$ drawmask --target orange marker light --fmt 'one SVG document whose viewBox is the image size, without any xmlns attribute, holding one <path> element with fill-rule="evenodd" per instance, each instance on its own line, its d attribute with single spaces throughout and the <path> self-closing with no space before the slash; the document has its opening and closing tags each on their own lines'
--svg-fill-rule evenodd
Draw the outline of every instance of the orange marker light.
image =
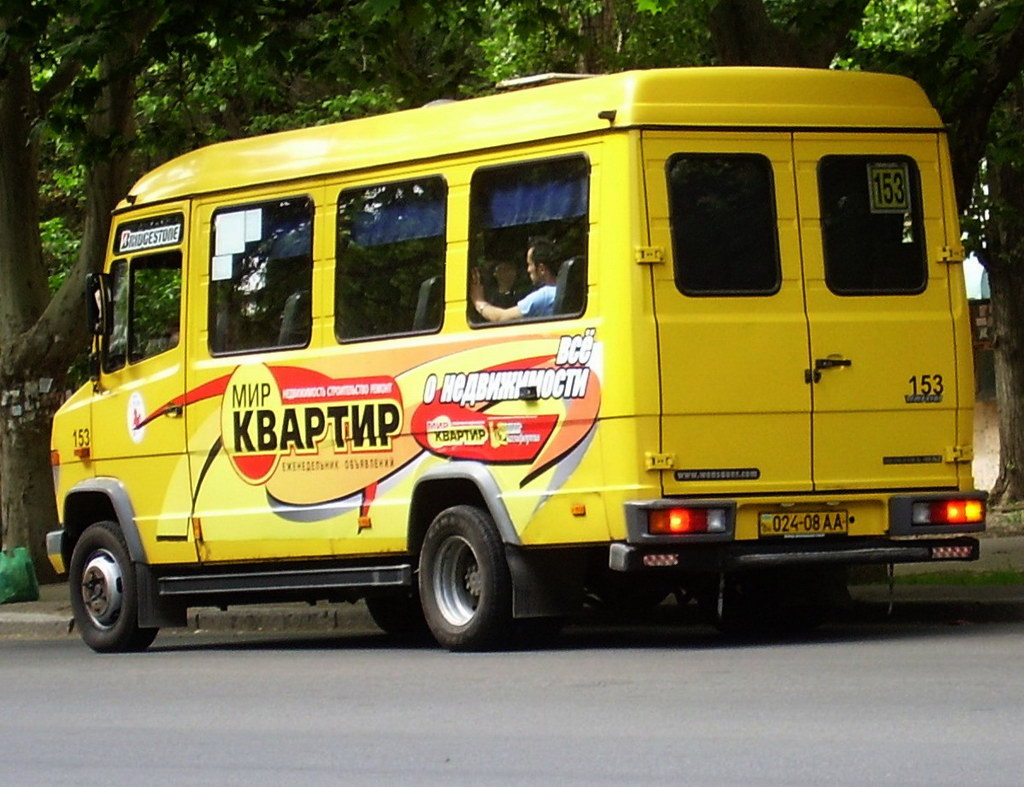
<svg viewBox="0 0 1024 787">
<path fill-rule="evenodd" d="M 945 521 L 952 523 L 970 523 L 983 521 L 984 515 L 984 508 L 981 502 L 976 500 L 965 500 L 961 501 L 950 501 L 946 504 L 945 517 Z"/>
<path fill-rule="evenodd" d="M 955 499 L 939 501 L 915 503 L 912 510 L 912 520 L 915 525 L 950 525 L 982 523 L 985 518 L 985 501 L 974 499 Z"/>
</svg>

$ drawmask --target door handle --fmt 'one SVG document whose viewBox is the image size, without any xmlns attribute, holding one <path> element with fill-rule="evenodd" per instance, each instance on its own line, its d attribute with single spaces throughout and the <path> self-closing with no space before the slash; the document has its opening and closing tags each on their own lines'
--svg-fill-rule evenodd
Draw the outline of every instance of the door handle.
<svg viewBox="0 0 1024 787">
<path fill-rule="evenodd" d="M 822 370 L 840 367 L 847 367 L 852 366 L 852 360 L 841 358 L 820 358 L 814 360 L 814 369 L 805 369 L 804 375 L 806 384 L 814 384 L 820 382 Z"/>
<path fill-rule="evenodd" d="M 162 414 L 166 417 L 173 418 L 178 418 L 182 416 L 183 412 L 182 406 L 178 405 L 172 405 L 165 408 Z"/>
<path fill-rule="evenodd" d="M 852 366 L 852 361 L 848 359 L 838 358 L 820 358 L 815 360 L 815 364 L 814 367 L 816 371 L 839 367 L 847 367 Z"/>
</svg>

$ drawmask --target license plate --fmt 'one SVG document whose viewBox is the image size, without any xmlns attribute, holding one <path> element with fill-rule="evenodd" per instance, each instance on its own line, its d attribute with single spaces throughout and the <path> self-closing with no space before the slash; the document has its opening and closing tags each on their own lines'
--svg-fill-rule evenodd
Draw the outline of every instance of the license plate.
<svg viewBox="0 0 1024 787">
<path fill-rule="evenodd" d="M 832 510 L 828 511 L 808 511 L 763 513 L 759 514 L 759 535 L 763 537 L 768 536 L 789 536 L 843 534 L 848 532 L 849 513 L 844 510 Z"/>
</svg>

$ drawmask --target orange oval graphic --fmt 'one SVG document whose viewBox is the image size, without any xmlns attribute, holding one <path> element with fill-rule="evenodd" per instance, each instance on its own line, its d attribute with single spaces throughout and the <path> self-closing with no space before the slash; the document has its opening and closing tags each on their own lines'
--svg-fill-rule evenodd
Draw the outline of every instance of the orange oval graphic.
<svg viewBox="0 0 1024 787">
<path fill-rule="evenodd" d="M 225 448 L 237 473 L 247 484 L 263 485 L 274 473 L 280 460 L 279 427 L 284 417 L 284 409 L 279 388 L 272 372 L 263 363 L 237 367 L 228 381 L 221 404 L 221 433 Z"/>
</svg>

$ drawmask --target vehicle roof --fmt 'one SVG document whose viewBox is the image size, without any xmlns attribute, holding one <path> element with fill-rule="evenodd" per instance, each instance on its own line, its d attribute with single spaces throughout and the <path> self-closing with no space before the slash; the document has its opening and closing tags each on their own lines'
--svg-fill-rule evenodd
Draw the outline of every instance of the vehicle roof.
<svg viewBox="0 0 1024 787">
<path fill-rule="evenodd" d="M 633 71 L 530 88 L 478 98 L 443 103 L 361 119 L 214 144 L 179 156 L 141 177 L 119 209 L 214 192 L 529 142 L 625 128 L 644 127 L 682 127 L 788 129 L 811 128 L 857 129 L 861 128 L 942 129 L 942 121 L 919 86 L 905 77 L 875 73 L 813 69 L 741 67 L 702 67 Z"/>
</svg>

